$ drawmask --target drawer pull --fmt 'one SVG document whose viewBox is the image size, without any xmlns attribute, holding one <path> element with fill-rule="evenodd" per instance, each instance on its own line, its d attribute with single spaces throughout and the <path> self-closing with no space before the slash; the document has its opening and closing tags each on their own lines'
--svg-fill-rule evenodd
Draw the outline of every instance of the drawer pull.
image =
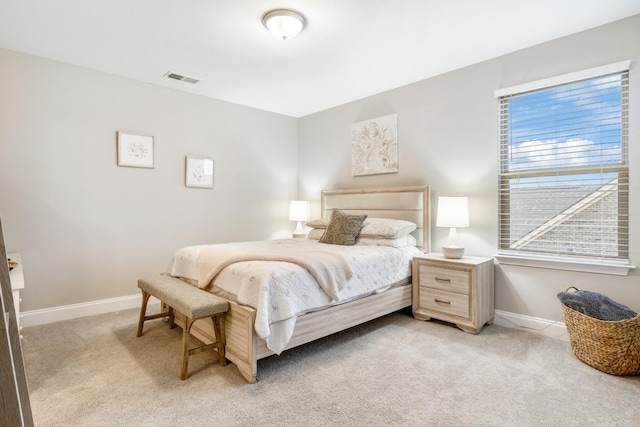
<svg viewBox="0 0 640 427">
<path fill-rule="evenodd" d="M 451 279 L 447 279 L 436 277 L 435 276 L 435 280 L 439 282 L 445 282 L 450 283 L 451 281 Z"/>
<path fill-rule="evenodd" d="M 437 303 L 450 305 L 451 303 L 450 301 L 446 301 L 437 299 L 435 299 L 436 304 Z"/>
</svg>

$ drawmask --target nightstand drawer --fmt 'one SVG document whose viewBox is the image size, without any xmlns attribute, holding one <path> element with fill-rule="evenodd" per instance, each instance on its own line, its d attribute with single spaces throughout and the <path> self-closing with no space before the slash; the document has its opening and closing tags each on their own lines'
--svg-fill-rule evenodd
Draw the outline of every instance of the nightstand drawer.
<svg viewBox="0 0 640 427">
<path fill-rule="evenodd" d="M 428 310 L 432 310 L 447 314 L 465 318 L 469 318 L 469 300 L 468 295 L 443 291 L 436 289 L 420 287 L 419 301 L 420 305 Z"/>
<path fill-rule="evenodd" d="M 469 290 L 470 276 L 470 272 L 460 270 L 444 268 L 421 264 L 419 268 L 419 285 L 453 292 L 468 294 Z"/>
</svg>

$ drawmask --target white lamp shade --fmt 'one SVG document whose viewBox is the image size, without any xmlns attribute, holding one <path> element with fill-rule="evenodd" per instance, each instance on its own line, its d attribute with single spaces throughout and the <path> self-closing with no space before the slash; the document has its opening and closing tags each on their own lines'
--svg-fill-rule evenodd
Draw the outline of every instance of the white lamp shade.
<svg viewBox="0 0 640 427">
<path fill-rule="evenodd" d="M 469 222 L 468 197 L 439 197 L 437 211 L 437 227 L 450 227 L 454 228 L 469 227 Z"/>
<path fill-rule="evenodd" d="M 290 40 L 297 36 L 304 28 L 306 24 L 306 19 L 300 14 L 291 10 L 282 9 L 280 10 L 274 10 L 266 13 L 262 19 L 264 26 L 277 38 L 283 40 Z"/>
<path fill-rule="evenodd" d="M 289 220 L 294 221 L 309 221 L 309 201 L 300 201 L 294 200 L 296 201 L 291 201 L 290 205 Z"/>
</svg>

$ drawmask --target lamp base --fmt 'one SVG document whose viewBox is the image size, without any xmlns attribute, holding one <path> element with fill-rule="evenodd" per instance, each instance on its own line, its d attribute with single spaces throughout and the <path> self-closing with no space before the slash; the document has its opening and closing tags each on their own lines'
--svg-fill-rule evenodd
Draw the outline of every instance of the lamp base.
<svg viewBox="0 0 640 427">
<path fill-rule="evenodd" d="M 297 226 L 292 235 L 293 238 L 306 238 L 307 236 L 306 232 L 305 231 L 302 226 L 301 221 L 297 221 Z"/>
<path fill-rule="evenodd" d="M 442 253 L 446 258 L 453 259 L 461 259 L 464 253 L 464 248 L 455 246 L 448 247 L 444 246 L 440 249 L 442 249 Z"/>
</svg>

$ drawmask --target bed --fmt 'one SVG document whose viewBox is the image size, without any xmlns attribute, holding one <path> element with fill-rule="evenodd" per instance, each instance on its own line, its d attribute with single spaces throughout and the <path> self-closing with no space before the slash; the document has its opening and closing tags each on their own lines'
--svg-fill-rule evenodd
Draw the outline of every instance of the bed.
<svg viewBox="0 0 640 427">
<path fill-rule="evenodd" d="M 173 257 L 168 272 L 227 299 L 231 307 L 221 322 L 226 345 L 225 355 L 228 360 L 235 364 L 243 377 L 251 384 L 257 380 L 257 361 L 261 359 L 402 309 L 411 305 L 411 280 L 401 280 L 390 273 L 382 278 L 390 283 L 378 284 L 374 291 L 359 294 L 353 290 L 353 295 L 339 286 L 342 270 L 327 270 L 337 277 L 326 292 L 326 301 L 319 306 L 296 308 L 299 312 L 293 318 L 283 315 L 283 321 L 269 320 L 270 331 L 265 331 L 265 323 L 274 313 L 265 313 L 266 309 L 257 303 L 252 306 L 243 303 L 243 299 L 234 294 L 233 277 L 240 277 L 241 270 L 251 268 L 258 270 L 266 268 L 266 263 L 278 264 L 285 269 L 282 274 L 289 273 L 286 269 L 305 270 L 307 275 L 314 270 L 307 266 L 306 270 L 295 265 L 296 258 L 289 263 L 265 260 L 250 262 L 240 259 L 216 272 L 206 271 L 201 267 L 191 268 L 193 274 L 185 273 L 190 268 L 176 269 L 175 261 L 196 254 L 201 257 L 201 250 L 212 250 L 207 245 L 180 249 Z M 429 186 L 392 187 L 342 190 L 326 190 L 321 192 L 321 216 L 328 219 L 335 210 L 350 215 L 366 215 L 370 219 L 384 218 L 415 223 L 415 230 L 409 235 L 417 248 L 428 252 L 430 248 L 430 229 Z M 356 245 L 348 248 L 335 245 L 324 245 L 334 247 L 353 259 L 361 260 L 362 268 L 369 268 L 365 263 L 370 252 L 384 251 L 384 248 L 363 247 Z M 206 343 L 214 341 L 215 336 L 210 322 L 198 321 L 192 326 L 191 334 Z M 313 242 L 310 234 L 310 239 L 293 239 L 264 243 L 277 244 L 292 248 L 294 252 L 302 252 L 319 243 Z M 407 248 L 394 248 L 395 253 L 401 253 L 404 263 L 410 263 L 411 256 L 420 252 L 415 247 Z M 241 242 L 237 244 L 230 244 L 230 252 L 243 250 L 245 245 Z M 175 321 L 182 326 L 183 319 L 178 315 Z M 267 334 L 269 339 L 262 339 Z"/>
</svg>

